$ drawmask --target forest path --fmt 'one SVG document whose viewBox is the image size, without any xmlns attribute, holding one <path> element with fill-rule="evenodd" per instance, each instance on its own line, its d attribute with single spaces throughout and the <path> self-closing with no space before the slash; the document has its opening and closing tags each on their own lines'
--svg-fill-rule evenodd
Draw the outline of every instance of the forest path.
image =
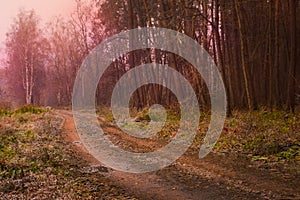
<svg viewBox="0 0 300 200">
<path fill-rule="evenodd" d="M 63 126 L 63 139 L 71 143 L 84 160 L 88 162 L 89 166 L 86 170 L 91 171 L 97 171 L 112 181 L 117 185 L 124 188 L 128 192 L 133 194 L 140 199 L 193 199 L 197 200 L 206 199 L 300 199 L 300 183 L 299 179 L 282 174 L 276 171 L 256 167 L 249 161 L 242 158 L 238 158 L 227 155 L 217 155 L 212 153 L 205 158 L 200 160 L 194 155 L 185 155 L 178 159 L 175 163 L 170 166 L 155 172 L 140 174 L 133 174 L 117 171 L 106 167 L 93 157 L 82 144 L 76 130 L 71 111 L 61 110 L 57 110 L 56 113 L 65 119 Z M 104 131 L 119 136 L 120 131 L 111 127 Z M 124 134 L 121 139 L 124 140 L 128 139 Z"/>
</svg>

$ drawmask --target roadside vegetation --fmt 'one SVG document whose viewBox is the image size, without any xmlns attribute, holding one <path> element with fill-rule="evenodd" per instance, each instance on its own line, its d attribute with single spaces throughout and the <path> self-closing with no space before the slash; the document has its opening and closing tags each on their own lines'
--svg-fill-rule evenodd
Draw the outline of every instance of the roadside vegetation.
<svg viewBox="0 0 300 200">
<path fill-rule="evenodd" d="M 223 131 L 214 149 L 214 153 L 224 154 L 228 154 L 245 157 L 260 166 L 266 168 L 276 168 L 285 173 L 288 173 L 300 175 L 300 113 L 295 114 L 277 110 L 270 112 L 263 110 L 254 111 L 250 112 L 246 111 L 238 111 L 236 110 L 232 112 L 232 117 L 226 119 Z M 168 141 L 175 136 L 179 126 L 180 117 L 177 112 L 168 110 L 168 115 L 165 127 L 160 131 L 155 139 L 160 139 L 166 141 Z M 193 147 L 192 146 L 193 151 L 199 150 L 199 148 L 207 131 L 210 118 L 209 114 L 205 113 L 202 113 L 198 133 L 195 139 Z M 136 121 L 147 124 L 150 119 L 146 109 L 142 111 L 133 113 L 136 117 Z M 110 122 L 113 122 L 113 114 L 107 109 L 102 109 L 98 113 L 101 117 L 106 119 Z"/>
<path fill-rule="evenodd" d="M 2 199 L 34 198 L 39 199 L 44 199 L 65 197 L 71 199 L 77 199 L 81 198 L 88 199 L 100 198 L 105 199 L 135 199 L 122 188 L 115 185 L 101 174 L 103 169 L 89 170 L 87 164 L 68 142 L 63 141 L 61 127 L 64 119 L 58 118 L 50 108 L 26 106 L 13 111 L 0 108 L 0 195 Z M 278 169 L 282 172 L 297 177 L 300 172 L 300 113 L 292 114 L 281 111 L 266 112 L 262 110 L 253 112 L 233 111 L 233 117 L 227 119 L 221 136 L 214 149 L 214 153 L 241 156 L 248 159 L 259 166 L 268 169 Z M 177 134 L 179 118 L 176 112 L 168 111 L 167 124 L 159 133 L 157 137 L 167 141 Z M 196 151 L 201 143 L 209 122 L 209 115 L 203 114 L 201 119 L 198 135 L 195 139 L 192 149 Z M 98 112 L 99 118 L 106 121 L 107 126 L 113 126 L 113 117 L 110 110 L 103 109 Z M 137 114 L 136 120 L 142 123 L 148 123 L 150 118 L 145 110 Z"/>
<path fill-rule="evenodd" d="M 29 106 L 25 106 L 14 111 L 9 111 L 4 109 L 0 110 L 0 199 L 55 199 L 59 198 L 68 199 L 130 199 L 135 199 L 126 193 L 123 189 L 113 185 L 112 183 L 101 175 L 100 170 L 91 171 L 84 160 L 82 160 L 79 154 L 73 150 L 72 145 L 63 141 L 60 128 L 64 120 L 54 115 L 54 113 L 48 109 Z"/>
<path fill-rule="evenodd" d="M 233 117 L 228 119 L 227 120 L 223 133 L 215 148 L 219 152 L 225 152 L 243 155 L 258 163 L 258 164 L 267 167 L 277 167 L 284 171 L 288 170 L 289 172 L 299 174 L 300 170 L 300 114 L 287 113 L 283 111 L 278 111 L 268 112 L 261 110 L 262 111 L 246 112 L 242 112 L 238 111 L 234 112 Z"/>
</svg>

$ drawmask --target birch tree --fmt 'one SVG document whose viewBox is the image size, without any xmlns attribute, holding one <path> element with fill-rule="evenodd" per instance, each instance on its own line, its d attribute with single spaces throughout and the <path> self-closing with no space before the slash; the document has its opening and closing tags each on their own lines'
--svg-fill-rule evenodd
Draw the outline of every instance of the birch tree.
<svg viewBox="0 0 300 200">
<path fill-rule="evenodd" d="M 11 91 L 22 101 L 19 103 L 32 104 L 34 103 L 39 104 L 40 98 L 42 91 L 42 80 L 45 75 L 44 72 L 44 67 L 46 59 L 47 42 L 43 35 L 41 30 L 39 27 L 39 20 L 34 11 L 27 11 L 21 10 L 15 19 L 10 31 L 7 35 L 6 43 L 7 63 L 7 69 L 9 82 L 11 86 Z"/>
</svg>

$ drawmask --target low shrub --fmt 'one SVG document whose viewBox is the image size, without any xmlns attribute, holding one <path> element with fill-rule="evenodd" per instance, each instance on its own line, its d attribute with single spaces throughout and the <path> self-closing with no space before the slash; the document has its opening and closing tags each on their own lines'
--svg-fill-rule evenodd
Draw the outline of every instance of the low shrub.
<svg viewBox="0 0 300 200">
<path fill-rule="evenodd" d="M 31 105 L 27 105 L 22 107 L 21 107 L 16 110 L 15 113 L 22 114 L 26 113 L 35 114 L 40 114 L 48 111 L 46 110 L 48 109 L 33 106 Z"/>
</svg>

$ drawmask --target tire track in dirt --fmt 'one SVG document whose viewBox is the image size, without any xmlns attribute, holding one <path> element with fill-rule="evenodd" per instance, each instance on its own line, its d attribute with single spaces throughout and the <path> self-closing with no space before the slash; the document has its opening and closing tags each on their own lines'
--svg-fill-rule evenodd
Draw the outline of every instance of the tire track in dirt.
<svg viewBox="0 0 300 200">
<path fill-rule="evenodd" d="M 199 198 L 176 189 L 170 185 L 168 186 L 165 184 L 162 185 L 159 181 L 159 177 L 152 173 L 142 174 L 133 174 L 121 172 L 113 170 L 109 170 L 110 172 L 104 175 L 118 185 L 137 195 L 142 199 L 199 199 Z M 75 126 L 74 121 L 70 112 L 66 111 L 57 111 L 58 115 L 62 116 L 65 120 L 64 119 L 63 131 L 64 135 L 63 137 L 67 142 L 71 142 L 76 150 L 78 150 L 84 160 L 86 160 L 90 165 L 90 166 L 95 168 L 104 166 L 101 163 L 88 153 L 87 149 L 83 146 L 77 133 Z"/>
<path fill-rule="evenodd" d="M 238 161 L 228 159 L 213 155 L 203 160 L 196 159 L 190 156 L 183 156 L 172 165 L 164 169 L 149 173 L 141 174 L 133 174 L 107 169 L 100 162 L 90 155 L 86 148 L 81 144 L 80 139 L 77 133 L 71 111 L 60 110 L 55 112 L 65 120 L 63 127 L 64 138 L 67 142 L 71 142 L 76 150 L 80 153 L 83 159 L 87 161 L 92 169 L 101 169 L 98 171 L 105 171 L 102 174 L 119 186 L 123 187 L 126 191 L 135 195 L 142 199 L 229 199 L 296 199 L 300 197 L 300 193 L 297 189 L 297 181 L 287 184 L 282 177 L 277 177 L 268 172 L 250 168 L 243 163 L 238 163 Z M 149 144 L 153 145 L 153 141 L 139 143 L 139 139 L 137 139 L 121 134 L 119 130 L 110 127 L 106 129 L 113 135 L 109 139 L 117 139 L 128 140 L 132 143 L 147 147 Z"/>
</svg>

